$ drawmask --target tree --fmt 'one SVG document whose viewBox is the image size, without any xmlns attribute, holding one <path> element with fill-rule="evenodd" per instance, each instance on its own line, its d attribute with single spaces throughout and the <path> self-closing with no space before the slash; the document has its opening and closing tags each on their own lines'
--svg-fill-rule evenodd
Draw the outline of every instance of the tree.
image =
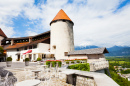
<svg viewBox="0 0 130 86">
<path fill-rule="evenodd" d="M 0 45 L 0 55 L 2 55 L 4 51 L 4 50 Z"/>
</svg>

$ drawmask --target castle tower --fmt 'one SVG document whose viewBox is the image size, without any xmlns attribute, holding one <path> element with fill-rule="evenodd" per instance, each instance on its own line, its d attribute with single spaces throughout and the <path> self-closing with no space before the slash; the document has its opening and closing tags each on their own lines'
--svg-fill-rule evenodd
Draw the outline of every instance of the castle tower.
<svg viewBox="0 0 130 86">
<path fill-rule="evenodd" d="M 68 58 L 67 53 L 74 50 L 74 45 L 73 30 L 73 26 L 74 24 L 64 11 L 61 9 L 57 14 L 53 20 L 52 20 L 50 24 L 51 28 L 51 41 L 50 39 L 51 43 L 50 48 L 51 49 L 51 53 L 54 53 L 55 54 L 55 58 L 58 59 L 66 59 Z"/>
<path fill-rule="evenodd" d="M 1 28 L 0 29 L 0 45 L 1 47 L 1 42 L 4 38 L 8 38 L 7 37 L 4 32 L 3 32 Z"/>
</svg>

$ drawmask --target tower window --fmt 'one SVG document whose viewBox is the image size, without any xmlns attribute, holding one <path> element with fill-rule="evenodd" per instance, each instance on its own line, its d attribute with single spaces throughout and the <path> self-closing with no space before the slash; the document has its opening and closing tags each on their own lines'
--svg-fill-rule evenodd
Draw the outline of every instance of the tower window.
<svg viewBox="0 0 130 86">
<path fill-rule="evenodd" d="M 55 46 L 54 44 L 53 49 L 56 49 L 56 45 Z"/>
<path fill-rule="evenodd" d="M 68 52 L 64 52 L 64 55 L 67 56 L 68 56 Z"/>
</svg>

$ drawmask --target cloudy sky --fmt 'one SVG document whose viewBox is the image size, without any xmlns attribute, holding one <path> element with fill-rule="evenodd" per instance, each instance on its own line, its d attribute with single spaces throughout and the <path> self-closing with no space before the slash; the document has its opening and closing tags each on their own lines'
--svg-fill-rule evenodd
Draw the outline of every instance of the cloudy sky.
<svg viewBox="0 0 130 86">
<path fill-rule="evenodd" d="M 74 23 L 74 36 L 75 46 L 95 45 L 103 47 L 110 47 L 115 45 L 122 46 L 130 46 L 130 0 L 0 0 L 0 27 L 5 33 L 8 37 L 21 37 L 35 35 L 50 30 L 50 24 L 49 26 L 50 21 L 54 18 L 60 9 L 63 9 L 71 19 Z"/>
</svg>

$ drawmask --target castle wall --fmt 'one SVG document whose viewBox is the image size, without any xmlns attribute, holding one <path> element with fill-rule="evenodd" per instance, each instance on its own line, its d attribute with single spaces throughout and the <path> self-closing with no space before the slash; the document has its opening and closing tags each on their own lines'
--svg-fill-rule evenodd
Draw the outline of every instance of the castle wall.
<svg viewBox="0 0 130 86">
<path fill-rule="evenodd" d="M 51 48 L 50 46 L 51 50 L 51 53 L 55 53 L 55 58 L 58 59 L 65 59 L 69 57 L 67 56 L 65 56 L 65 52 L 69 52 L 74 50 L 74 45 L 73 30 L 73 24 L 72 24 L 67 21 L 62 22 L 64 21 L 56 21 L 58 22 L 53 22 L 51 25 Z"/>
<path fill-rule="evenodd" d="M 87 55 L 72 55 L 67 58 L 69 59 L 86 59 L 84 58 L 88 59 Z"/>
<path fill-rule="evenodd" d="M 17 49 L 10 49 L 12 50 L 7 50 L 7 55 L 5 56 L 10 57 L 12 57 L 12 61 L 15 62 L 16 62 L 17 57 L 16 53 L 17 55 Z"/>
<path fill-rule="evenodd" d="M 49 52 L 50 46 L 50 44 L 42 43 L 38 43 L 38 47 L 37 45 L 38 48 L 38 52 L 41 53 L 45 52 Z"/>
<path fill-rule="evenodd" d="M 96 61 L 101 61 L 106 60 L 104 55 L 102 54 L 90 54 L 92 55 L 87 55 L 88 57 L 88 63 L 90 63 Z"/>
<path fill-rule="evenodd" d="M 93 54 L 89 55 L 71 55 L 67 58 L 70 59 L 86 59 L 84 58 L 88 59 L 87 62 L 90 63 L 98 61 L 102 61 L 106 60 L 104 55 L 102 54 Z"/>
</svg>

